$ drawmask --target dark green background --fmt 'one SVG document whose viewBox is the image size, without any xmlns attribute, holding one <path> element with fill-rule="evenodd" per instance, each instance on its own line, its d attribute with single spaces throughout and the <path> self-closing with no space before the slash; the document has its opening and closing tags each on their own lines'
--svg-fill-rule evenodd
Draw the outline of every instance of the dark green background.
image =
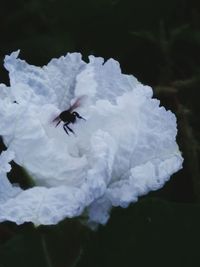
<svg viewBox="0 0 200 267">
<path fill-rule="evenodd" d="M 16 50 L 21 49 L 20 57 L 32 64 L 41 65 L 47 64 L 51 58 L 60 56 L 69 52 L 81 52 L 86 61 L 89 54 L 106 58 L 112 57 L 120 62 L 123 72 L 135 75 L 140 81 L 153 87 L 155 97 L 159 98 L 164 106 L 176 113 L 178 121 L 178 143 L 185 159 L 183 170 L 173 176 L 163 189 L 142 198 L 135 204 L 126 209 L 113 209 L 109 223 L 104 227 L 100 227 L 98 231 L 93 233 L 78 224 L 75 220 L 62 222 L 58 226 L 35 228 L 30 224 L 20 226 L 10 223 L 0 223 L 0 267 L 27 266 L 62 267 L 70 266 L 76 257 L 79 267 L 136 266 L 190 266 L 200 266 L 199 252 L 200 248 L 200 176 L 199 167 L 200 107 L 199 103 L 200 75 L 200 9 L 198 1 L 192 1 L 170 0 L 166 1 L 152 0 L 70 0 L 60 0 L 4 1 L 0 0 L 0 82 L 9 83 L 8 76 L 3 67 L 4 56 Z M 9 177 L 14 182 L 16 176 L 23 180 L 22 185 L 26 186 L 24 175 L 17 165 Z"/>
</svg>

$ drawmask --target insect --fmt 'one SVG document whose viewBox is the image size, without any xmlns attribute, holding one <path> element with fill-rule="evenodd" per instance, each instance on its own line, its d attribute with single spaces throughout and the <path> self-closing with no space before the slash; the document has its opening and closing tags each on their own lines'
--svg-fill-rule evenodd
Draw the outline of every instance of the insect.
<svg viewBox="0 0 200 267">
<path fill-rule="evenodd" d="M 80 116 L 78 112 L 74 111 L 72 111 L 81 105 L 81 101 L 83 97 L 84 96 L 81 96 L 76 99 L 76 100 L 68 109 L 61 112 L 53 121 L 54 122 L 58 121 L 55 127 L 57 127 L 60 123 L 62 121 L 64 122 L 63 127 L 63 128 L 68 135 L 69 135 L 69 132 L 67 131 L 73 132 L 71 133 L 75 134 L 73 130 L 68 126 L 71 123 L 75 123 L 77 118 L 85 120 L 82 116 Z"/>
</svg>

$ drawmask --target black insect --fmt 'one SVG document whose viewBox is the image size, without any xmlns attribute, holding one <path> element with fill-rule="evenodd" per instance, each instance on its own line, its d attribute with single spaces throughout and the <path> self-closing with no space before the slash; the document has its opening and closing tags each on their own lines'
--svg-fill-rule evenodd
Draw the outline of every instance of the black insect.
<svg viewBox="0 0 200 267">
<path fill-rule="evenodd" d="M 57 123 L 55 127 L 57 127 L 62 120 L 64 123 L 63 127 L 66 133 L 69 135 L 68 131 L 73 132 L 71 133 L 75 134 L 73 130 L 68 126 L 71 123 L 75 123 L 77 118 L 85 120 L 84 118 L 80 116 L 78 112 L 74 111 L 72 111 L 81 105 L 81 101 L 83 97 L 84 96 L 79 96 L 81 97 L 77 98 L 73 105 L 71 105 L 69 109 L 63 111 L 52 121 Z"/>
</svg>

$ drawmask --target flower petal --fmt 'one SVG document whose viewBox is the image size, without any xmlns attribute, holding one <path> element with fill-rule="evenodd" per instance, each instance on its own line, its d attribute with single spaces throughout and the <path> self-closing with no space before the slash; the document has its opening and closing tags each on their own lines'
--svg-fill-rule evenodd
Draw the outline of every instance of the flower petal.
<svg viewBox="0 0 200 267">
<path fill-rule="evenodd" d="M 25 222 L 32 222 L 36 225 L 40 225 L 42 224 L 46 225 L 55 224 L 66 217 L 70 218 L 81 214 L 83 210 L 85 201 L 84 195 L 82 199 L 82 192 L 78 189 L 65 187 L 63 186 L 61 187 L 50 188 L 40 187 L 36 187 L 23 191 L 14 198 L 12 198 L 0 205 L 0 221 L 8 220 L 21 224 Z"/>
<path fill-rule="evenodd" d="M 8 150 L 3 152 L 2 152 L 0 156 L 0 205 L 5 202 L 9 200 L 10 198 L 14 197 L 23 191 L 17 186 L 11 184 L 6 176 L 6 173 L 10 171 L 11 169 L 9 162 L 14 159 L 14 154 L 12 151 Z M 0 210 L 0 217 L 2 213 L 3 215 L 3 211 L 1 212 Z"/>
</svg>

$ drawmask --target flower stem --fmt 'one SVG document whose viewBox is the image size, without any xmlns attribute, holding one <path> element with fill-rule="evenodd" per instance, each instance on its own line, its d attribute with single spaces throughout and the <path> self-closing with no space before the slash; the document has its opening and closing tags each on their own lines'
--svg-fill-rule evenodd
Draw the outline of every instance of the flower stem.
<svg viewBox="0 0 200 267">
<path fill-rule="evenodd" d="M 76 267 L 80 260 L 81 260 L 83 252 L 83 250 L 81 247 L 79 254 L 75 260 L 70 267 Z"/>
<path fill-rule="evenodd" d="M 42 248 L 44 252 L 45 262 L 46 260 L 46 266 L 49 267 L 53 267 L 53 265 L 51 261 L 51 260 L 47 247 L 46 241 L 43 233 L 41 236 L 42 246 Z"/>
</svg>

